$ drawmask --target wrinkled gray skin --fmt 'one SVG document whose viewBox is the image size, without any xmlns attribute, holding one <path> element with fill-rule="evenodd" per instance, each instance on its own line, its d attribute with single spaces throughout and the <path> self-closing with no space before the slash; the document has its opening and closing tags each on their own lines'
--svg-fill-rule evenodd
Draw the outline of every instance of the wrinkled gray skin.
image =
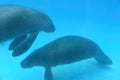
<svg viewBox="0 0 120 80">
<path fill-rule="evenodd" d="M 28 50 L 29 49 L 36 38 L 38 34 L 40 31 L 49 32 L 54 32 L 55 30 L 55 28 L 51 19 L 45 14 L 39 11 L 29 8 L 17 5 L 16 5 L 10 4 L 12 5 L 0 5 L 0 43 L 11 39 L 15 38 L 11 44 L 10 43 L 9 50 L 13 50 L 13 51 L 12 55 L 14 56 L 18 56 L 22 54 Z M 26 36 L 28 37 L 23 37 Z"/>
<path fill-rule="evenodd" d="M 41 66 L 45 67 L 46 71 L 45 69 L 45 80 L 53 80 L 53 76 L 51 71 L 51 67 L 53 67 L 57 65 L 60 65 L 67 64 L 79 61 L 90 58 L 96 58 L 94 59 L 100 63 L 100 64 L 107 65 L 111 65 L 112 63 L 111 59 L 104 54 L 104 53 L 98 45 L 94 42 L 90 40 L 83 37 L 71 35 L 69 36 L 65 36 L 55 40 L 44 46 L 34 51 L 24 59 L 21 63 L 21 67 L 24 68 L 30 68 L 34 66 Z"/>
</svg>

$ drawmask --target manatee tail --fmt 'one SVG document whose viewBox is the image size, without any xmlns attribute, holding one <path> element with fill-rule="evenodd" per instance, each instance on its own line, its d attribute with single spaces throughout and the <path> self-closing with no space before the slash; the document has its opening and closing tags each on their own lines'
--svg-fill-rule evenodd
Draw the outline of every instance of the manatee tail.
<svg viewBox="0 0 120 80">
<path fill-rule="evenodd" d="M 44 75 L 45 79 L 46 80 L 54 80 L 53 77 L 51 69 L 51 67 L 45 67 L 45 77 Z"/>
<path fill-rule="evenodd" d="M 107 65 L 112 65 L 113 63 L 111 59 L 101 51 L 101 52 L 94 56 L 95 60 L 99 62 L 100 64 Z"/>
</svg>

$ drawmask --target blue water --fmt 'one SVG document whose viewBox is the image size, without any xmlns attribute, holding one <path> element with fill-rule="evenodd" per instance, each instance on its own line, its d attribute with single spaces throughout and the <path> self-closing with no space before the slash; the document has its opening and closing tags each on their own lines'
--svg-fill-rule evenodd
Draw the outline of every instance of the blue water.
<svg viewBox="0 0 120 80">
<path fill-rule="evenodd" d="M 53 33 L 47 33 L 41 32 L 32 46 L 24 55 L 17 57 L 12 57 L 11 54 L 12 52 L 8 50 L 8 46 L 10 43 L 10 41 L 4 42 L 5 43 L 0 43 L 0 65 L 0 80 L 44 80 L 44 68 L 40 66 L 41 67 L 35 67 L 27 69 L 22 69 L 19 63 L 31 52 L 36 49 L 62 36 L 67 35 L 78 35 L 86 37 L 96 42 L 102 49 L 106 54 L 108 56 L 112 59 L 113 63 L 113 65 L 109 66 L 104 66 L 98 65 L 96 61 L 94 59 L 90 59 L 75 63 L 72 64 L 59 66 L 52 68 L 55 80 L 120 80 L 120 51 L 120 1 L 118 0 L 0 0 L 0 4 L 17 4 L 32 8 L 43 11 L 44 12 L 49 15 L 52 20 L 53 21 L 56 28 L 56 31 Z"/>
</svg>

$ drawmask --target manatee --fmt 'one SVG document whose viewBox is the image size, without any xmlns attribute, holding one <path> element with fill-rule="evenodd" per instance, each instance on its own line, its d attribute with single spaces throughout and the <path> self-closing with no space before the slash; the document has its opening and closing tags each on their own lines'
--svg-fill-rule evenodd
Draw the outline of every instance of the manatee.
<svg viewBox="0 0 120 80">
<path fill-rule="evenodd" d="M 54 66 L 68 64 L 83 60 L 90 58 L 94 58 L 97 62 L 103 65 L 112 65 L 113 63 L 111 59 L 107 56 L 106 56 L 102 50 L 96 43 L 91 40 L 81 36 L 71 35 L 67 35 L 69 36 L 64 36 L 53 41 L 40 48 L 39 48 L 34 51 L 29 55 L 20 63 L 22 68 L 30 68 L 34 66 L 43 66 L 45 69 L 45 80 L 53 80 L 53 76 L 52 74 L 51 67 L 56 67 Z"/>
<path fill-rule="evenodd" d="M 6 41 L 7 41 L 11 39 L 15 39 L 11 43 L 8 49 L 13 51 L 12 55 L 14 56 L 18 56 L 26 52 L 31 46 L 38 35 L 40 31 L 43 31 L 48 33 L 56 31 L 55 30 L 55 29 L 54 25 L 52 21 L 48 15 L 40 11 L 34 9 L 19 5 L 11 4 L 2 4 L 4 5 L 0 5 L 0 43 Z M 26 36 L 28 37 L 23 37 Z"/>
</svg>

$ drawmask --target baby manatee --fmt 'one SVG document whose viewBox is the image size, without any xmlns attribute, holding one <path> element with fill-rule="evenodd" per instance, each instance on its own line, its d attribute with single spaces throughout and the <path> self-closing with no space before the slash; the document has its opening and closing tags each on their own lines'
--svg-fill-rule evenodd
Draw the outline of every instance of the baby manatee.
<svg viewBox="0 0 120 80">
<path fill-rule="evenodd" d="M 9 47 L 9 50 L 13 50 L 13 51 L 12 55 L 14 56 L 18 56 L 24 53 L 30 48 L 37 36 L 40 31 L 49 32 L 54 32 L 55 30 L 55 29 L 54 25 L 52 21 L 48 15 L 40 11 L 26 7 L 18 5 L 12 4 L 2 4 L 4 5 L 0 5 L 0 43 L 11 39 L 14 39 L 13 42 L 12 41 Z"/>
<path fill-rule="evenodd" d="M 45 80 L 53 80 L 53 76 L 51 71 L 51 67 L 56 67 L 54 66 L 68 64 L 83 60 L 90 58 L 93 58 L 98 62 L 103 65 L 111 65 L 112 63 L 111 59 L 104 54 L 104 53 L 98 45 L 94 42 L 93 41 L 86 38 L 80 36 L 70 35 L 69 36 L 65 36 L 57 39 L 36 50 L 34 51 L 29 55 L 22 61 L 21 62 L 21 67 L 24 68 L 30 68 L 34 66 L 41 66 L 45 67 Z"/>
</svg>

